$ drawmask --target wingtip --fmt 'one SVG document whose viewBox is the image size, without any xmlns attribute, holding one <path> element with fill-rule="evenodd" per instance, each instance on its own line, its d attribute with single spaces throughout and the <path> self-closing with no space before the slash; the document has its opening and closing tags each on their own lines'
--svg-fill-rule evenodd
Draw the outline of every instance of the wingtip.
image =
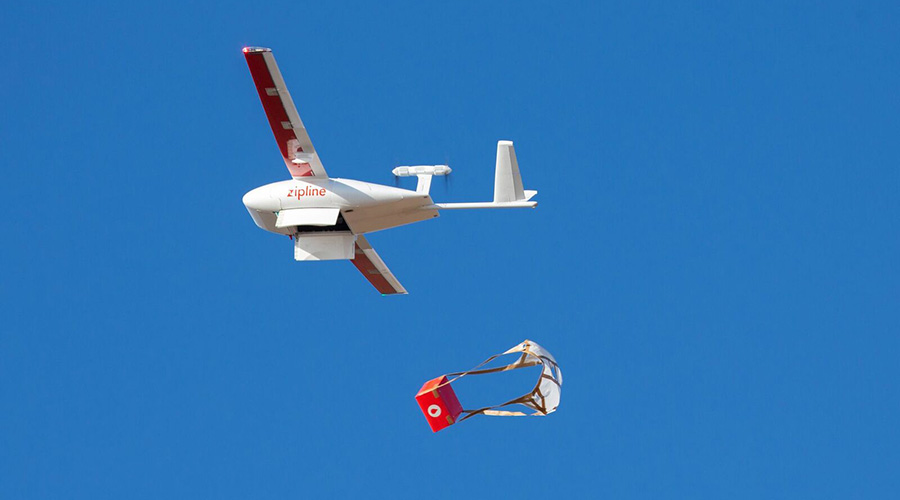
<svg viewBox="0 0 900 500">
<path fill-rule="evenodd" d="M 246 54 L 247 53 L 272 52 L 270 48 L 261 47 L 247 46 L 242 49 L 242 52 Z"/>
</svg>

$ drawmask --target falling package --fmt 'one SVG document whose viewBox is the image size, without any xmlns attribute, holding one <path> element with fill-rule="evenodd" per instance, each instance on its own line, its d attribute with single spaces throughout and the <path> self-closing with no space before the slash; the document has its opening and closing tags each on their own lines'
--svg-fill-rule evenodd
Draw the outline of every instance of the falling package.
<svg viewBox="0 0 900 500">
<path fill-rule="evenodd" d="M 426 382 L 417 394 L 416 399 L 433 432 L 435 432 L 476 415 L 501 416 L 545 416 L 555 411 L 559 405 L 562 381 L 561 371 L 552 355 L 534 341 L 527 340 L 506 351 L 492 356 L 471 370 L 446 374 Z M 497 405 L 469 410 L 463 408 L 451 386 L 452 383 L 467 375 L 481 375 L 529 367 L 542 365 L 541 374 L 533 390 L 527 394 Z M 522 354 L 511 364 L 493 368 L 480 368 L 499 357 L 516 353 Z M 532 410 L 527 412 L 519 411 L 499 410 L 512 405 L 520 405 Z"/>
</svg>

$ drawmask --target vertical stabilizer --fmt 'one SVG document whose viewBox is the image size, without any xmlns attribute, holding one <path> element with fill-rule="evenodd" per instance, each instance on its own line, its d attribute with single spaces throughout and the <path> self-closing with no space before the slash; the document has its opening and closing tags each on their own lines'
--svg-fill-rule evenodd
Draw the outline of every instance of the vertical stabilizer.
<svg viewBox="0 0 900 500">
<path fill-rule="evenodd" d="M 512 141 L 498 141 L 495 174 L 494 203 L 499 203 L 521 201 L 526 200 L 526 196 L 523 189 L 523 185 Z"/>
</svg>

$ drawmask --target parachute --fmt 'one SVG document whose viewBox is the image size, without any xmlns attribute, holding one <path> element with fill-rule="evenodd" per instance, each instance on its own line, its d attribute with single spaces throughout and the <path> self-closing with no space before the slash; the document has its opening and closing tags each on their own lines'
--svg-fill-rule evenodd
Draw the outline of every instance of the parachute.
<svg viewBox="0 0 900 500">
<path fill-rule="evenodd" d="M 428 381 L 422 387 L 415 398 L 434 432 L 477 415 L 498 416 L 545 416 L 555 411 L 560 402 L 562 375 L 557 363 L 551 354 L 540 345 L 529 339 L 506 351 L 492 356 L 468 371 L 449 373 Z M 450 384 L 465 376 L 494 373 L 528 367 L 542 365 L 541 374 L 533 390 L 521 396 L 497 405 L 468 410 L 463 408 Z M 516 353 L 521 353 L 517 360 L 510 364 L 493 368 L 480 368 L 499 357 Z M 500 410 L 513 405 L 523 406 L 532 411 L 522 411 Z"/>
</svg>

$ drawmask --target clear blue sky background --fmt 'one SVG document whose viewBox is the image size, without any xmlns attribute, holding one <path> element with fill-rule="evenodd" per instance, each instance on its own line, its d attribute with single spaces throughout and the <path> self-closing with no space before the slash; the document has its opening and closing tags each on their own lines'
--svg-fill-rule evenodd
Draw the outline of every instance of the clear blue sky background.
<svg viewBox="0 0 900 500">
<path fill-rule="evenodd" d="M 886 498 L 900 495 L 900 319 L 898 299 L 900 118 L 900 7 L 894 2 L 830 4 L 826 2 L 550 3 L 336 4 L 244 1 L 148 3 L 9 3 L 2 12 L 0 232 L 0 498 L 118 498 L 477 497 L 748 498 Z M 391 184 L 390 169 L 399 164 L 449 162 L 455 171 L 449 191 L 437 181 L 432 192 L 438 201 L 477 201 L 490 198 L 496 140 L 514 139 L 526 187 L 539 190 L 537 210 L 448 212 L 436 220 L 375 234 L 369 239 L 411 294 L 381 298 L 348 262 L 294 263 L 290 240 L 258 230 L 240 202 L 246 190 L 287 177 L 240 50 L 245 45 L 271 46 L 329 174 Z M 565 375 L 562 406 L 545 419 L 478 418 L 432 435 L 412 396 L 426 379 L 471 365 L 528 337 L 555 353 Z M 469 394 L 484 395 L 472 379 Z"/>
</svg>

